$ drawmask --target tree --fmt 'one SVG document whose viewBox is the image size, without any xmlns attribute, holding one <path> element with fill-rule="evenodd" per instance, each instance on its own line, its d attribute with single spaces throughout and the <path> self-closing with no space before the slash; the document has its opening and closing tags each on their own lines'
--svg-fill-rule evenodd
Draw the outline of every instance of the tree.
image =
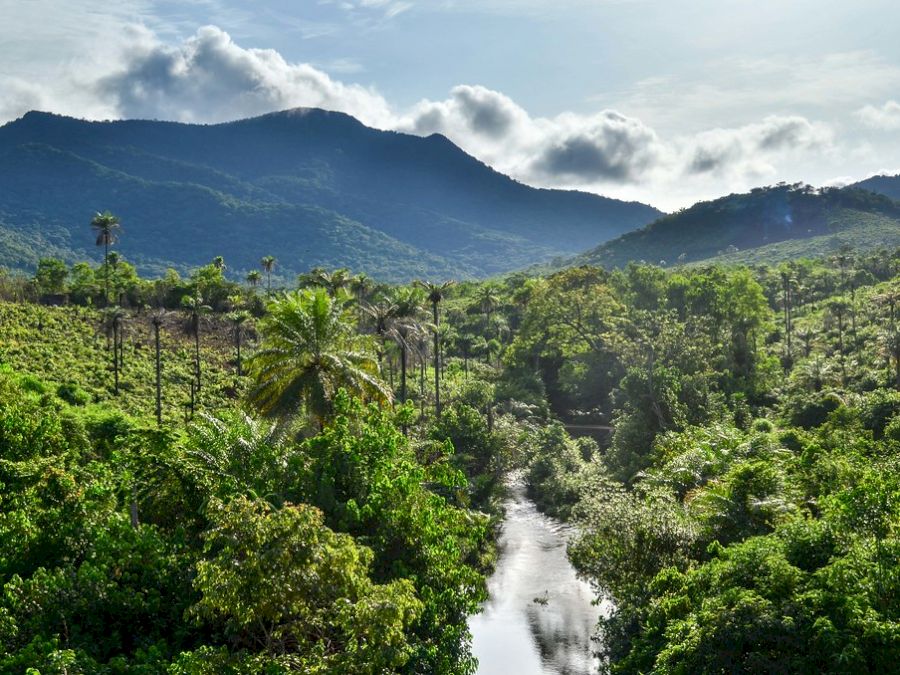
<svg viewBox="0 0 900 675">
<path fill-rule="evenodd" d="M 259 271 L 255 270 L 251 270 L 246 277 L 247 284 L 248 282 L 252 288 L 256 288 L 261 281 L 261 275 Z"/>
<path fill-rule="evenodd" d="M 101 213 L 96 213 L 91 222 L 91 226 L 97 234 L 96 241 L 96 245 L 104 247 L 105 302 L 109 303 L 109 247 L 118 240 L 118 236 L 121 226 L 119 218 L 108 211 Z"/>
<path fill-rule="evenodd" d="M 384 359 L 386 351 L 389 325 L 397 311 L 397 305 L 389 300 L 383 299 L 374 304 L 366 303 L 362 305 L 362 312 L 369 317 L 373 324 L 373 330 L 379 340 L 380 348 L 377 355 L 379 366 L 383 371 L 384 365 Z M 391 386 L 393 386 L 393 372 L 391 368 Z"/>
<path fill-rule="evenodd" d="M 350 274 L 348 270 L 344 268 L 339 268 L 330 272 L 322 267 L 315 267 L 307 273 L 299 275 L 298 280 L 298 286 L 302 288 L 320 287 L 326 289 L 330 294 L 334 295 L 338 294 L 341 290 L 353 286 L 354 279 Z"/>
<path fill-rule="evenodd" d="M 246 310 L 237 310 L 229 314 L 229 318 L 232 322 L 234 327 L 234 333 L 236 352 L 236 363 L 238 376 L 243 375 L 242 364 L 242 356 L 241 352 L 243 325 L 249 320 L 250 316 Z"/>
<path fill-rule="evenodd" d="M 828 309 L 830 314 L 836 319 L 838 332 L 838 353 L 841 366 L 842 376 L 842 384 L 846 385 L 847 378 L 846 367 L 846 358 L 844 344 L 844 336 L 845 326 L 844 321 L 847 313 L 850 307 L 849 303 L 843 298 L 838 298 L 831 300 L 828 304 Z"/>
<path fill-rule="evenodd" d="M 165 314 L 164 310 L 160 310 L 151 316 L 151 322 L 153 326 L 154 332 L 155 366 L 155 413 L 158 427 L 162 425 L 161 370 L 160 329 L 164 322 Z"/>
<path fill-rule="evenodd" d="M 188 317 L 187 331 L 194 337 L 195 356 L 194 361 L 194 385 L 198 393 L 201 388 L 201 371 L 200 338 L 201 316 L 205 313 L 211 311 L 210 307 L 204 304 L 203 298 L 198 291 L 191 295 L 187 295 L 182 298 L 181 305 L 187 311 Z"/>
<path fill-rule="evenodd" d="M 115 395 L 119 395 L 120 373 L 122 362 L 121 352 L 122 346 L 122 327 L 125 317 L 125 312 L 119 306 L 115 306 L 104 309 L 104 320 L 106 333 L 112 337 L 112 366 L 114 377 L 114 391 Z"/>
<path fill-rule="evenodd" d="M 435 388 L 435 416 L 440 419 L 441 412 L 440 389 L 440 372 L 441 350 L 439 334 L 440 323 L 439 303 L 445 298 L 447 291 L 456 283 L 452 280 L 441 283 L 423 282 L 417 282 L 426 292 L 428 301 L 432 304 L 433 332 L 434 341 L 433 350 L 434 384 Z"/>
<path fill-rule="evenodd" d="M 489 326 L 493 312 L 500 306 L 500 296 L 496 287 L 490 284 L 485 284 L 478 289 L 475 302 L 480 310 L 485 316 L 486 324 Z"/>
<path fill-rule="evenodd" d="M 201 616 L 223 620 L 227 630 L 237 641 L 261 648 L 267 656 L 277 659 L 264 672 L 335 672 L 358 673 L 394 672 L 411 657 L 406 633 L 424 609 L 409 580 L 398 580 L 382 585 L 373 583 L 367 574 L 374 558 L 370 549 L 357 545 L 351 536 L 325 528 L 321 511 L 309 505 L 288 505 L 276 510 L 264 502 L 239 498 L 226 503 L 214 502 L 210 510 L 212 526 L 205 535 L 204 559 L 198 563 L 195 587 L 202 595 L 194 610 Z M 293 654 L 296 658 L 281 661 L 277 658 Z"/>
<path fill-rule="evenodd" d="M 69 272 L 65 262 L 54 258 L 41 258 L 38 263 L 34 279 L 40 294 L 45 295 L 57 295 L 65 292 L 66 280 Z"/>
<path fill-rule="evenodd" d="M 281 417 L 295 415 L 304 404 L 308 413 L 321 427 L 330 414 L 334 397 L 341 388 L 366 399 L 388 402 L 391 394 L 379 378 L 378 365 L 367 340 L 353 331 L 345 299 L 331 297 L 325 289 L 317 288 L 291 292 L 270 303 L 267 316 L 260 325 L 261 348 L 248 359 L 248 371 L 255 380 L 247 398 L 263 415 Z"/>
<path fill-rule="evenodd" d="M 424 328 L 418 317 L 422 308 L 423 295 L 420 289 L 403 287 L 394 292 L 393 301 L 395 310 L 388 324 L 386 335 L 396 344 L 400 351 L 401 380 L 400 399 L 404 403 L 407 399 L 407 367 L 410 353 L 416 353 L 415 345 Z"/>
<path fill-rule="evenodd" d="M 275 257 L 268 254 L 261 259 L 261 265 L 267 276 L 267 294 L 271 295 L 271 273 L 275 266 L 277 261 Z"/>
</svg>

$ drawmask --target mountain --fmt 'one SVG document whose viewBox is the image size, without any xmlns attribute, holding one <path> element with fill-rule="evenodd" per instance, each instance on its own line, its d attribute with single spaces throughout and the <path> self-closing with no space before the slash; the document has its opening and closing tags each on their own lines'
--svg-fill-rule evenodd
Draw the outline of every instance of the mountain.
<svg viewBox="0 0 900 675">
<path fill-rule="evenodd" d="M 144 272 L 157 273 L 169 265 L 184 269 L 223 255 L 232 271 L 241 272 L 257 266 L 259 258 L 270 253 L 279 259 L 278 271 L 287 278 L 313 266 L 346 266 L 389 281 L 418 277 L 478 277 L 507 271 L 559 256 L 568 256 L 654 220 L 661 213 L 651 207 L 580 192 L 531 188 L 498 173 L 437 134 L 426 138 L 369 128 L 348 115 L 315 109 L 297 109 L 224 124 L 198 125 L 151 121 L 91 122 L 34 111 L 0 128 L 0 265 L 31 267 L 39 255 L 50 253 L 71 259 L 97 256 L 88 224 L 95 211 L 108 209 L 122 218 L 123 232 L 117 249 Z"/>
<path fill-rule="evenodd" d="M 621 267 L 631 261 L 663 262 L 667 263 L 699 261 L 713 258 L 738 262 L 772 261 L 807 255 L 823 254 L 846 243 L 861 249 L 900 242 L 900 204 L 883 195 L 855 188 L 816 188 L 800 184 L 791 185 L 779 184 L 696 204 L 594 248 L 574 259 L 576 264 L 588 263 L 609 267 Z"/>
<path fill-rule="evenodd" d="M 891 176 L 883 175 L 877 175 L 848 186 L 853 188 L 866 190 L 887 196 L 895 200 L 900 200 L 900 175 Z"/>
</svg>

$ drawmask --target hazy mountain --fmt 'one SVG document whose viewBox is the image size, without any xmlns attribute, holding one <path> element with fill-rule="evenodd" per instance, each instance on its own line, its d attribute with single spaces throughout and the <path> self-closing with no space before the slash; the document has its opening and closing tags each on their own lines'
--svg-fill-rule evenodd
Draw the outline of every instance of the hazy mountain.
<svg viewBox="0 0 900 675">
<path fill-rule="evenodd" d="M 575 262 L 617 267 L 635 261 L 670 264 L 722 257 L 736 261 L 774 260 L 824 253 L 846 243 L 861 249 L 900 241 L 900 204 L 885 196 L 854 188 L 813 188 L 808 185 L 782 185 L 755 189 L 745 194 L 734 194 L 711 201 L 701 202 L 679 212 L 665 216 L 646 226 L 598 246 L 577 258 Z"/>
<path fill-rule="evenodd" d="M 263 255 L 274 254 L 285 276 L 316 265 L 348 267 L 390 280 L 420 276 L 481 276 L 518 268 L 557 256 L 568 256 L 654 220 L 661 212 L 640 203 L 629 203 L 580 192 L 531 188 L 497 173 L 438 134 L 426 138 L 368 128 L 348 115 L 313 109 L 298 109 L 225 124 L 197 125 L 150 121 L 88 122 L 35 111 L 0 128 L 0 264 L 29 267 L 44 252 L 71 257 L 97 256 L 88 224 L 94 211 L 108 209 L 122 217 L 123 233 L 118 249 L 146 271 L 157 271 L 169 264 L 185 267 L 208 262 L 214 255 L 223 255 L 233 271 L 250 269 Z"/>
</svg>

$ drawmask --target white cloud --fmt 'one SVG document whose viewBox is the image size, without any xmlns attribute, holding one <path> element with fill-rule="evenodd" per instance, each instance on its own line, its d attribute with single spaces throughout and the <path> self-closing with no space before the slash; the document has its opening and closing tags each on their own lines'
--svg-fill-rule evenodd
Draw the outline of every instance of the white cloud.
<svg viewBox="0 0 900 675">
<path fill-rule="evenodd" d="M 900 129 L 900 103 L 894 100 L 890 100 L 880 106 L 867 105 L 857 111 L 858 118 L 867 126 L 877 129 L 890 131 Z"/>
<path fill-rule="evenodd" d="M 158 41 L 148 30 L 137 30 L 124 60 L 124 68 L 98 79 L 95 88 L 98 96 L 113 101 L 121 116 L 175 120 L 189 122 L 216 122 L 257 115 L 281 109 L 304 106 L 342 110 L 373 126 L 385 126 L 390 120 L 389 108 L 384 99 L 374 91 L 363 86 L 339 82 L 311 65 L 288 63 L 278 52 L 268 49 L 246 49 L 237 45 L 227 33 L 214 26 L 205 26 L 179 46 L 169 46 Z"/>
<path fill-rule="evenodd" d="M 439 132 L 485 163 L 524 182 L 540 186 L 585 189 L 627 199 L 642 199 L 667 208 L 730 190 L 745 189 L 766 180 L 783 179 L 782 163 L 799 158 L 811 164 L 834 149 L 834 132 L 830 126 L 798 115 L 778 115 L 730 128 L 707 128 L 691 134 L 663 134 L 640 118 L 608 108 L 592 114 L 563 113 L 552 117 L 534 116 L 503 93 L 476 84 L 455 86 L 444 100 L 424 100 L 406 110 L 398 110 L 373 88 L 342 82 L 309 63 L 290 63 L 274 50 L 243 48 L 221 29 L 208 25 L 178 44 L 168 44 L 144 26 L 127 28 L 118 47 L 111 47 L 110 66 L 74 77 L 84 69 L 72 68 L 61 82 L 42 84 L 0 79 L 0 119 L 10 119 L 34 107 L 91 118 L 149 118 L 208 123 L 237 119 L 294 107 L 320 107 L 349 113 L 370 126 L 425 135 Z M 390 1 L 367 0 L 371 7 L 384 9 Z M 356 63 L 347 62 L 347 72 L 354 70 Z"/>
</svg>

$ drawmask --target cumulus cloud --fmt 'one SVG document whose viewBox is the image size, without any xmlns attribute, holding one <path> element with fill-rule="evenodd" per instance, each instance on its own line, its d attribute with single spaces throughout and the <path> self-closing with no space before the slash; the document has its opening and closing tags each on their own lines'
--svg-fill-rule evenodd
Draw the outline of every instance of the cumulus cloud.
<svg viewBox="0 0 900 675">
<path fill-rule="evenodd" d="M 447 99 L 440 101 L 422 101 L 398 125 L 399 129 L 419 134 L 442 133 L 468 151 L 500 169 L 524 179 L 541 183 L 568 182 L 583 184 L 599 181 L 621 182 L 639 178 L 642 172 L 657 164 L 661 149 L 655 133 L 639 121 L 609 110 L 593 115 L 562 114 L 554 118 L 534 118 L 507 96 L 481 86 L 462 85 L 454 88 Z"/>
<path fill-rule="evenodd" d="M 381 96 L 366 87 L 342 83 L 310 65 L 289 63 L 276 51 L 269 49 L 245 49 L 236 44 L 226 32 L 213 26 L 198 29 L 196 34 L 177 46 L 165 45 L 146 29 L 133 29 L 134 35 L 124 59 L 124 68 L 99 79 L 94 86 L 99 96 L 112 100 L 122 117 L 144 117 L 191 122 L 217 122 L 255 115 L 292 107 L 320 107 L 345 111 L 374 126 L 384 126 L 390 118 L 389 106 Z"/>
<path fill-rule="evenodd" d="M 641 119 L 608 108 L 593 114 L 564 113 L 551 117 L 534 116 L 505 94 L 476 84 L 455 86 L 444 100 L 424 100 L 403 111 L 391 106 L 375 89 L 337 80 L 312 64 L 288 62 L 275 50 L 241 47 L 222 29 L 208 25 L 178 44 L 168 44 L 145 27 L 131 27 L 104 71 L 48 87 L 21 81 L 0 81 L 0 120 L 15 117 L 29 109 L 40 108 L 92 118 L 148 118 L 209 123 L 232 120 L 295 107 L 319 107 L 349 113 L 370 126 L 423 135 L 442 133 L 469 153 L 502 172 L 537 186 L 587 189 L 630 199 L 650 200 L 665 206 L 694 198 L 727 189 L 741 189 L 778 174 L 783 159 L 805 153 L 808 159 L 830 150 L 834 140 L 829 126 L 798 116 L 772 116 L 736 128 L 716 128 L 684 136 L 663 137 Z M 379 0 L 358 0 L 354 6 L 386 10 L 392 2 Z M 893 108 L 887 106 L 881 112 L 892 115 Z"/>
<path fill-rule="evenodd" d="M 768 116 L 761 122 L 730 129 L 716 129 L 703 132 L 681 141 L 682 154 L 685 158 L 684 172 L 688 174 L 721 173 L 752 178 L 774 174 L 777 168 L 771 163 L 774 159 L 791 152 L 826 149 L 831 145 L 833 138 L 832 130 L 824 124 L 812 122 L 801 116 Z"/>
<path fill-rule="evenodd" d="M 857 111 L 857 117 L 866 125 L 873 128 L 883 130 L 895 130 L 900 129 L 900 103 L 894 100 L 890 100 L 880 106 L 867 105 Z"/>
</svg>

